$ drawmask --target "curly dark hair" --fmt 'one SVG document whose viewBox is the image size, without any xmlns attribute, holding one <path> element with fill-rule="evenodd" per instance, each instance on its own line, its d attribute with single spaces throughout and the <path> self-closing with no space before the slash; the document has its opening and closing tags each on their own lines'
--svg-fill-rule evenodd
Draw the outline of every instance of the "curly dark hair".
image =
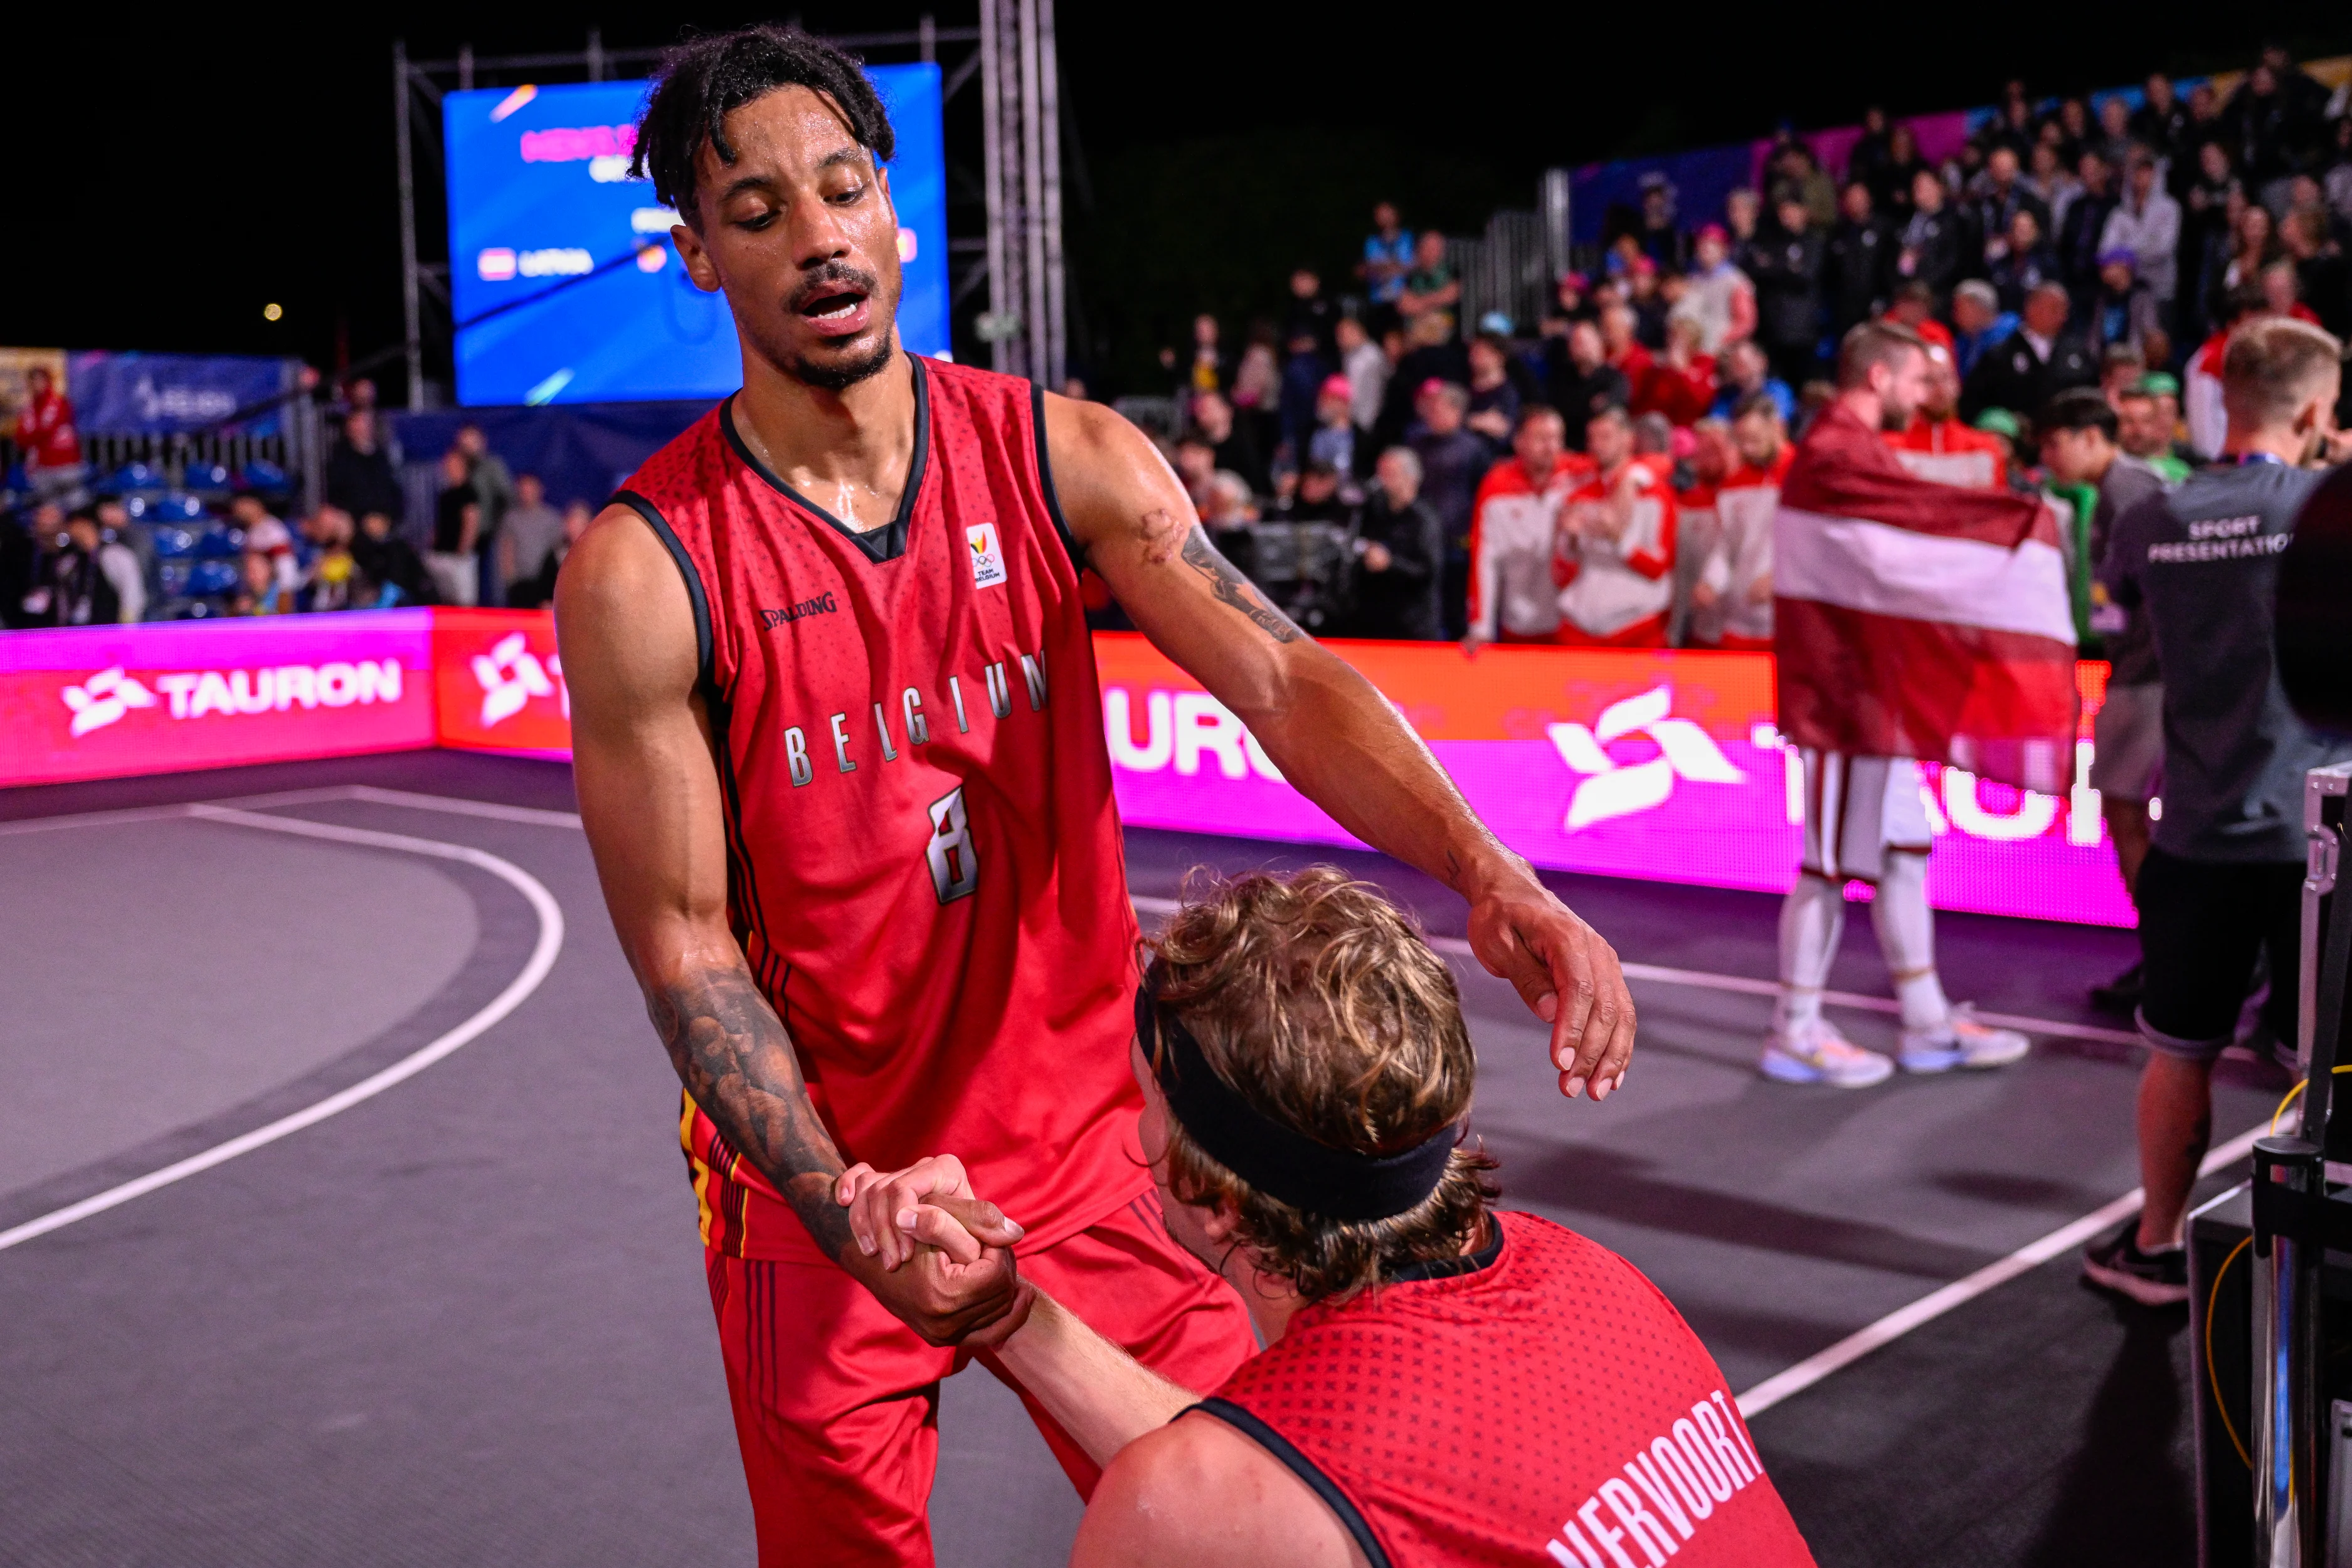
<svg viewBox="0 0 2352 1568">
<path fill-rule="evenodd" d="M 1150 946 L 1149 982 L 1160 1005 L 1181 1019 L 1215 1072 L 1261 1111 L 1321 1143 L 1366 1154 L 1394 1154 L 1462 1122 L 1470 1107 L 1476 1066 L 1453 974 L 1412 923 L 1379 889 L 1328 866 L 1284 877 L 1263 873 L 1194 881 L 1183 906 Z M 1310 1214 L 1257 1190 L 1203 1151 L 1171 1116 L 1163 1173 L 1169 1192 L 1190 1205 L 1234 1204 L 1239 1218 L 1237 1238 L 1311 1300 L 1348 1296 L 1411 1264 L 1458 1256 L 1485 1226 L 1496 1163 L 1472 1143 L 1455 1148 L 1436 1190 L 1412 1211 L 1379 1221 L 1346 1222 Z"/>
<path fill-rule="evenodd" d="M 885 108 L 858 60 L 833 45 L 795 28 L 761 25 L 692 39 L 667 54 L 637 121 L 637 137 L 630 170 L 632 177 L 650 177 L 656 197 L 698 230 L 697 159 L 707 140 L 721 163 L 731 166 L 739 156 L 725 136 L 724 121 L 728 113 L 782 87 L 803 86 L 826 97 L 840 110 L 858 142 L 886 163 L 895 151 L 895 136 Z"/>
</svg>

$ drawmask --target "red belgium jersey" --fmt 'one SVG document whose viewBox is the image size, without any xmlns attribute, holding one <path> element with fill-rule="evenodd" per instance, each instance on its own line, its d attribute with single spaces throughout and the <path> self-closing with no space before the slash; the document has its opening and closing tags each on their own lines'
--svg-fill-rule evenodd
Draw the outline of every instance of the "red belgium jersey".
<svg viewBox="0 0 2352 1568">
<path fill-rule="evenodd" d="M 1588 1239 L 1530 1214 L 1500 1213 L 1497 1238 L 1484 1254 L 1427 1266 L 1343 1302 L 1311 1305 L 1204 1405 L 1280 1458 L 1334 1509 L 1372 1563 L 1449 1568 L 1810 1568 L 1813 1559 L 1761 1464 L 1715 1363 L 1670 1302 L 1629 1263 Z"/>
<path fill-rule="evenodd" d="M 1127 1066 L 1137 938 L 1075 552 L 1054 498 L 1043 442 L 1042 395 L 1020 379 L 910 356 L 915 393 L 914 454 L 898 514 L 884 528 L 856 533 L 753 458 L 723 404 L 652 457 L 615 499 L 645 517 L 678 563 L 692 598 L 727 816 L 730 920 L 757 981 L 791 1033 L 814 1100 L 845 1157 L 887 1170 L 951 1152 L 1028 1227 L 1024 1250 L 1050 1246 L 1118 1207 L 1149 1184 L 1132 1139 L 1140 1098 Z M 699 1199 L 705 1242 L 736 1257 L 806 1259 L 821 1257 L 798 1218 L 688 1100 L 681 1131 Z"/>
</svg>

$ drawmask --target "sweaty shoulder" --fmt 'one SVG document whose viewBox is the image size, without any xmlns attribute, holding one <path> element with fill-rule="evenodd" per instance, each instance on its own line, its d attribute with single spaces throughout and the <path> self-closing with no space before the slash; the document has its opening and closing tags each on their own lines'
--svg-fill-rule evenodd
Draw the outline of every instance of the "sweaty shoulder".
<svg viewBox="0 0 2352 1568">
<path fill-rule="evenodd" d="M 692 604 L 677 563 L 645 518 L 629 505 L 615 503 L 605 508 L 574 544 L 558 577 L 554 607 L 567 683 L 576 694 L 688 695 L 701 666 Z"/>
<path fill-rule="evenodd" d="M 1082 550 L 1098 542 L 1106 530 L 1132 528 L 1136 517 L 1152 510 L 1153 503 L 1172 509 L 1182 489 L 1156 447 L 1135 426 L 1108 406 L 1046 393 L 1042 395 L 1046 478 L 1075 542 Z"/>
<path fill-rule="evenodd" d="M 1252 1439 L 1206 1412 L 1193 1411 L 1131 1443 L 1115 1457 L 1094 1492 L 1075 1543 L 1071 1568 L 1261 1568 L 1278 1563 L 1289 1568 L 1361 1568 L 1368 1561 L 1337 1517 L 1294 1472 Z"/>
</svg>

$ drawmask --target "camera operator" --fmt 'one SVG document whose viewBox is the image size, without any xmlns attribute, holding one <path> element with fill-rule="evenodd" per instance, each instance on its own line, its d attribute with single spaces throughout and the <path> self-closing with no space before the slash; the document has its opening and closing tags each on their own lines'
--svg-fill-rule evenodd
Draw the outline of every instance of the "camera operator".
<svg viewBox="0 0 2352 1568">
<path fill-rule="evenodd" d="M 1423 469 L 1412 449 L 1396 446 L 1378 458 L 1373 490 L 1360 510 L 1353 550 L 1355 560 L 1352 632 L 1360 637 L 1434 641 L 1444 635 L 1438 595 L 1444 532 L 1435 511 L 1419 496 Z"/>
<path fill-rule="evenodd" d="M 1246 573 L 1267 598 L 1309 633 L 1324 637 L 1339 632 L 1346 592 L 1347 541 L 1353 514 L 1340 494 L 1340 471 L 1329 461 L 1315 458 L 1300 468 L 1295 487 L 1265 521 L 1250 528 L 1252 563 Z"/>
<path fill-rule="evenodd" d="M 2287 317 L 2241 324 L 2222 356 L 2227 426 L 2221 459 L 2169 492 L 2138 502 L 2117 520 L 2105 570 L 2114 599 L 2147 618 L 2163 687 L 2163 803 L 2136 887 L 2146 979 L 2138 1028 L 2152 1048 L 2138 1094 L 2138 1137 L 2145 1197 L 2140 1216 L 2085 1255 L 2086 1277 L 2147 1306 L 2179 1302 L 2188 1296 L 2182 1235 L 2187 1202 L 2210 1137 L 2211 1065 L 2229 1044 L 2261 950 L 2268 949 L 2271 989 L 2262 1019 L 2278 1041 L 2295 1038 L 2301 889 L 2305 860 L 2301 804 L 2307 770 L 2352 757 L 2352 741 L 2326 739 L 2290 709 L 2273 647 L 2282 554 L 2294 539 L 2298 513 L 2323 480 L 2305 467 L 2331 453 L 2342 346 L 2323 330 Z"/>
</svg>

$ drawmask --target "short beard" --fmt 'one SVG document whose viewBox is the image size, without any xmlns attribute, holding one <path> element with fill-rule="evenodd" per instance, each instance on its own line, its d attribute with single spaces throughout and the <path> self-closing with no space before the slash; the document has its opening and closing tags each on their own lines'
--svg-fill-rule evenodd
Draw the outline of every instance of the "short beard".
<svg viewBox="0 0 2352 1568">
<path fill-rule="evenodd" d="M 831 393 L 840 393 L 881 373 L 891 362 L 895 350 L 893 336 L 886 331 L 871 353 L 861 358 L 829 365 L 819 365 L 804 357 L 797 360 L 789 367 L 791 375 L 806 384 Z"/>
<path fill-rule="evenodd" d="M 1897 405 L 1882 399 L 1882 409 L 1880 420 L 1881 431 L 1886 433 L 1899 433 L 1907 430 L 1916 411 L 1910 409 L 1898 410 Z"/>
</svg>

